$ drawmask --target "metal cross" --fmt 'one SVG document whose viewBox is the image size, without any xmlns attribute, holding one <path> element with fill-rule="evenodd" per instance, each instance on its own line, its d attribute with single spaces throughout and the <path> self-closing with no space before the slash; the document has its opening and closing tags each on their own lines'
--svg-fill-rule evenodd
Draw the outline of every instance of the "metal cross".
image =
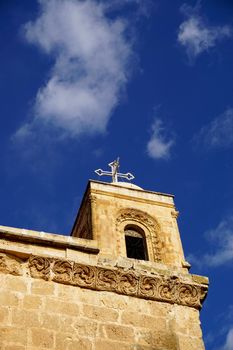
<svg viewBox="0 0 233 350">
<path fill-rule="evenodd" d="M 122 174 L 124 173 L 119 173 L 118 170 L 120 166 L 119 160 L 119 156 L 117 159 L 112 162 L 108 164 L 111 168 L 111 171 L 105 171 L 101 169 L 94 170 L 96 171 L 94 172 L 100 176 L 106 175 L 107 176 L 112 176 L 112 182 L 118 182 L 118 177 L 125 178 L 129 180 L 129 181 L 135 178 L 134 177 L 131 173 Z"/>
</svg>

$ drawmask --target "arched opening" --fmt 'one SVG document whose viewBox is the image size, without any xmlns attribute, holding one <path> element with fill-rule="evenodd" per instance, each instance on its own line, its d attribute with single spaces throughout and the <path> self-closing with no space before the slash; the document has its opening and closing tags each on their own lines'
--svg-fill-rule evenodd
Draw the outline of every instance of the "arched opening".
<svg viewBox="0 0 233 350">
<path fill-rule="evenodd" d="M 127 257 L 142 260 L 148 260 L 148 256 L 145 237 L 144 231 L 139 227 L 134 225 L 127 225 L 124 230 L 125 236 L 125 240 Z"/>
</svg>

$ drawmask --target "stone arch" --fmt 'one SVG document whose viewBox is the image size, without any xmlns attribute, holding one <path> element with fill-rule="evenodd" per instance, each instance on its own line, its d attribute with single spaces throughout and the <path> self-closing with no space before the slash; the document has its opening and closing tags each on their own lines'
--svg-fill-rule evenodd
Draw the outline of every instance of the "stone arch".
<svg viewBox="0 0 233 350">
<path fill-rule="evenodd" d="M 160 238 L 161 229 L 159 223 L 152 217 L 148 214 L 140 210 L 131 208 L 130 208 L 120 210 L 117 216 L 116 223 L 116 230 L 118 234 L 119 239 L 118 241 L 119 245 L 118 249 L 120 252 L 120 238 L 123 234 L 125 225 L 136 225 L 144 231 L 145 235 L 146 242 L 148 249 L 149 260 L 152 261 L 157 261 L 157 262 L 161 261 L 160 247 L 160 243 L 159 236 Z"/>
</svg>

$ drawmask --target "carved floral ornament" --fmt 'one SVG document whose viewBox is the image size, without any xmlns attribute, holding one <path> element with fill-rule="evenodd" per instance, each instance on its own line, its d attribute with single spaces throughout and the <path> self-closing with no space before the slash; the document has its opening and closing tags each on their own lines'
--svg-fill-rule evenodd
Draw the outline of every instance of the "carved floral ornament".
<svg viewBox="0 0 233 350">
<path fill-rule="evenodd" d="M 115 293 L 147 299 L 179 304 L 196 308 L 200 308 L 207 292 L 207 285 L 186 283 L 174 276 L 167 277 L 160 275 L 148 275 L 134 272 L 130 270 L 124 271 L 121 269 L 113 269 L 81 264 L 66 260 L 49 258 L 37 256 L 31 256 L 28 261 L 30 273 L 31 277 L 44 279 L 56 282 L 95 290 L 116 292 Z"/>
<path fill-rule="evenodd" d="M 116 228 L 118 232 L 122 230 L 122 223 L 126 224 L 127 222 L 138 224 L 143 226 L 147 229 L 146 230 L 145 232 L 146 236 L 147 244 L 150 243 L 151 241 L 152 246 L 153 256 L 153 261 L 157 261 L 157 262 L 161 261 L 160 242 L 159 237 L 161 237 L 161 230 L 160 226 L 156 220 L 146 213 L 142 211 L 134 209 L 127 209 L 121 210 L 117 218 L 116 223 Z M 146 234 L 147 230 L 149 234 Z M 148 237 L 150 241 L 149 243 L 148 239 Z"/>
</svg>

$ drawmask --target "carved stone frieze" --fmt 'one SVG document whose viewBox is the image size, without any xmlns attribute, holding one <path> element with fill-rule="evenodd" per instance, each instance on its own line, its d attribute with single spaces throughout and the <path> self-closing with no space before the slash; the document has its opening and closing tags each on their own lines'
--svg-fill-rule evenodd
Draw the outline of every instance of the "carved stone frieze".
<svg viewBox="0 0 233 350">
<path fill-rule="evenodd" d="M 3 273 L 15 275 L 22 275 L 22 265 L 21 267 L 22 260 L 19 258 L 2 253 L 0 253 L 0 272 Z"/>
<path fill-rule="evenodd" d="M 159 283 L 159 278 L 152 276 L 154 277 L 148 276 L 141 276 L 139 288 L 139 294 L 146 298 L 153 298 L 156 296 L 158 283 Z"/>
<path fill-rule="evenodd" d="M 73 267 L 73 263 L 69 261 L 65 261 L 58 259 L 57 258 L 54 262 L 52 269 L 53 274 L 53 278 L 52 276 L 53 281 L 64 283 L 70 283 L 72 276 Z"/>
<path fill-rule="evenodd" d="M 31 276 L 37 278 L 41 278 L 47 280 L 49 280 L 50 276 L 51 266 L 52 259 L 44 257 L 36 256 L 31 256 L 29 259 L 29 267 Z"/>
<path fill-rule="evenodd" d="M 74 263 L 72 281 L 71 279 L 71 284 L 74 284 L 78 286 L 88 288 L 95 289 L 96 285 L 96 269 L 94 266 L 84 265 L 76 263 Z"/>
<path fill-rule="evenodd" d="M 181 278 L 174 276 L 166 277 L 163 275 L 152 275 L 131 270 L 125 270 L 118 268 L 107 268 L 81 264 L 62 259 L 53 259 L 36 256 L 31 256 L 28 262 L 31 277 L 40 278 L 57 282 L 90 289 L 114 292 L 120 294 L 134 296 L 136 297 L 173 303 L 200 308 L 207 292 L 207 285 L 192 283 L 185 283 Z"/>
<path fill-rule="evenodd" d="M 140 276 L 137 275 L 133 272 L 128 272 L 129 271 L 119 274 L 119 281 L 117 285 L 117 292 L 121 293 L 119 294 L 124 294 L 129 295 L 138 296 L 138 288 L 139 280 Z"/>
<path fill-rule="evenodd" d="M 115 290 L 117 289 L 118 279 L 118 274 L 116 270 L 105 269 L 103 268 L 98 268 L 98 274 L 97 278 L 98 282 L 98 288 L 101 289 L 109 291 Z"/>
<path fill-rule="evenodd" d="M 199 297 L 198 293 L 198 289 L 194 286 L 184 285 L 186 284 L 180 284 L 178 287 L 178 299 L 184 304 L 190 303 L 191 305 L 195 305 L 198 301 Z"/>
<path fill-rule="evenodd" d="M 167 301 L 171 301 L 177 299 L 177 283 L 178 283 L 177 279 L 169 278 L 167 279 L 162 279 L 158 284 L 158 294 L 163 300 Z"/>
<path fill-rule="evenodd" d="M 58 283 L 67 284 L 84 288 L 102 291 L 108 291 L 131 296 L 147 299 L 179 304 L 196 308 L 200 308 L 207 293 L 208 286 L 200 283 L 192 283 L 185 282 L 180 278 L 176 276 L 165 276 L 161 274 L 152 275 L 148 273 L 144 273 L 130 269 L 124 270 L 121 268 L 104 268 L 104 267 L 81 264 L 63 259 L 55 258 L 57 259 L 39 256 L 32 256 L 26 261 L 15 259 L 13 264 L 11 256 L 5 254 L 0 256 L 0 272 L 18 275 L 22 274 L 23 266 L 28 266 L 31 277 L 54 281 Z"/>
</svg>

